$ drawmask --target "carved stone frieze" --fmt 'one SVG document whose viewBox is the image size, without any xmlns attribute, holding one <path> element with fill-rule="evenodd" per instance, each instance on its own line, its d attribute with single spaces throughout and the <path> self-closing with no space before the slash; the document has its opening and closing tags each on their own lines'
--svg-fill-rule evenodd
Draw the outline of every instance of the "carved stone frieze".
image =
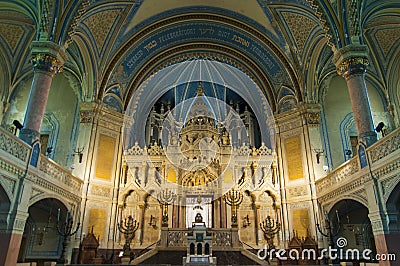
<svg viewBox="0 0 400 266">
<path fill-rule="evenodd" d="M 186 244 L 187 236 L 187 232 L 185 231 L 169 231 L 168 234 L 168 246 L 178 246 L 178 247 L 187 245 Z"/>
<path fill-rule="evenodd" d="M 301 127 L 302 126 L 302 122 L 301 119 L 297 119 L 299 120 L 291 121 L 293 122 L 283 123 L 278 125 L 279 129 L 280 132 L 284 132 Z"/>
<path fill-rule="evenodd" d="M 289 210 L 296 209 L 301 209 L 308 208 L 310 206 L 310 202 L 308 201 L 301 201 L 303 202 L 299 202 L 288 204 L 288 208 Z"/>
<path fill-rule="evenodd" d="M 305 116 L 307 124 L 311 126 L 317 126 L 319 125 L 320 117 L 320 112 L 308 112 L 304 114 L 306 115 Z"/>
<path fill-rule="evenodd" d="M 359 191 L 364 191 L 364 187 L 365 183 L 371 180 L 371 176 L 369 174 L 356 179 L 356 180 L 345 185 L 337 188 L 320 197 L 319 196 L 319 201 L 322 203 L 330 202 L 335 199 L 339 197 L 344 197 L 355 193 L 355 191 L 358 191 L 356 196 L 359 197 Z"/>
<path fill-rule="evenodd" d="M 121 125 L 118 125 L 109 121 L 101 120 L 99 118 L 99 123 L 98 121 L 99 126 L 101 126 L 105 128 L 109 129 L 116 132 L 119 132 L 121 127 L 122 127 L 122 123 Z M 117 135 L 115 134 L 113 134 L 113 137 L 117 137 Z"/>
<path fill-rule="evenodd" d="M 232 238 L 230 232 L 222 231 L 213 231 L 212 233 L 213 239 L 212 237 L 213 241 L 212 245 L 215 247 L 228 247 L 232 246 Z"/>
<path fill-rule="evenodd" d="M 0 132 L 0 149 L 10 154 L 18 159 L 25 161 L 28 159 L 27 157 L 29 150 L 28 146 L 22 144 L 22 143 L 11 137 L 7 134 L 1 131 Z"/>
<path fill-rule="evenodd" d="M 296 186 L 294 187 L 289 187 L 286 189 L 288 197 L 291 198 L 300 197 L 308 195 L 308 190 L 307 186 Z"/>
<path fill-rule="evenodd" d="M 84 110 L 80 112 L 80 123 L 84 124 L 88 123 L 92 123 L 94 121 L 95 113 L 94 111 L 90 110 Z"/>
<path fill-rule="evenodd" d="M 387 136 L 387 139 L 375 146 L 371 149 L 368 151 L 370 160 L 373 163 L 387 156 L 395 151 L 400 149 L 400 131 L 396 131 L 393 135 Z"/>
<path fill-rule="evenodd" d="M 96 185 L 92 185 L 91 190 L 91 194 L 95 196 L 98 196 L 108 198 L 111 196 L 111 188 L 109 187 Z"/>
</svg>

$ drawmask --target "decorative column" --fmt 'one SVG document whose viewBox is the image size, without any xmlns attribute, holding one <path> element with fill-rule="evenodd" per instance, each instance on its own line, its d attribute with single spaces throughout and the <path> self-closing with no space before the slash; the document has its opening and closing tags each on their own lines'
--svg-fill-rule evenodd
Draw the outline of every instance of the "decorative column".
<svg viewBox="0 0 400 266">
<path fill-rule="evenodd" d="M 31 53 L 32 55 L 31 60 L 34 70 L 34 74 L 24 120 L 24 127 L 20 133 L 20 138 L 29 144 L 31 144 L 40 138 L 40 131 L 46 107 L 52 80 L 55 74 L 61 71 L 63 65 L 67 58 L 63 47 L 49 41 L 33 41 L 31 45 Z"/>
<path fill-rule="evenodd" d="M 369 65 L 368 56 L 368 49 L 366 45 L 352 44 L 336 51 L 333 58 L 333 62 L 337 69 L 338 74 L 345 78 L 347 85 L 352 106 L 359 141 L 363 142 L 367 147 L 377 141 L 377 136 L 374 130 L 372 115 L 365 80 L 366 67 Z"/>
</svg>

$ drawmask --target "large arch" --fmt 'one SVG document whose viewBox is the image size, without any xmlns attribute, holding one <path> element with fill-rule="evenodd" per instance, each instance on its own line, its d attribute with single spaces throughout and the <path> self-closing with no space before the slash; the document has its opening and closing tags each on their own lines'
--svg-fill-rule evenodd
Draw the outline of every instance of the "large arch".
<svg viewBox="0 0 400 266">
<path fill-rule="evenodd" d="M 334 248 L 342 249 L 344 251 L 352 249 L 357 249 L 360 253 L 364 250 L 368 249 L 375 253 L 376 253 L 376 249 L 371 222 L 368 215 L 369 211 L 367 206 L 354 199 L 341 199 L 334 204 L 329 210 L 327 217 L 329 219 L 331 234 L 332 232 L 331 240 Z M 356 258 L 344 257 L 341 261 L 352 261 Z M 320 227 L 321 232 L 325 229 Z M 327 231 L 321 233 L 326 233 Z"/>
<path fill-rule="evenodd" d="M 58 199 L 46 197 L 35 201 L 29 206 L 28 213 L 29 215 L 26 222 L 20 248 L 18 259 L 19 262 L 29 262 L 34 261 L 43 263 L 47 261 L 55 261 L 60 258 L 63 242 L 63 238 L 58 231 L 59 228 L 62 231 L 68 218 L 72 215 L 74 223 L 72 230 L 76 228 L 78 220 L 75 213 L 70 211 L 65 203 L 64 203 Z"/>
<path fill-rule="evenodd" d="M 268 100 L 258 86 L 244 73 L 231 65 L 214 60 L 204 59 L 194 59 L 175 64 L 162 69 L 142 84 L 139 87 L 135 92 L 126 111 L 126 115 L 130 122 L 125 124 L 125 139 L 130 141 L 124 143 L 126 149 L 137 141 L 143 146 L 145 137 L 145 123 L 153 105 L 162 95 L 172 88 L 182 84 L 193 82 L 208 82 L 229 88 L 240 96 L 247 102 L 254 112 L 260 127 L 260 131 L 265 133 L 260 137 L 263 142 L 274 148 L 275 142 L 274 136 L 273 113 Z M 144 129 L 139 131 L 138 128 Z"/>
<path fill-rule="evenodd" d="M 400 222 L 399 224 L 400 218 L 400 183 L 398 183 L 394 186 L 388 191 L 389 195 L 386 202 L 386 206 L 388 215 L 389 225 L 389 233 L 392 233 L 399 234 L 400 230 Z"/>
<path fill-rule="evenodd" d="M 138 26 L 135 31 L 127 31 L 133 36 L 116 53 L 105 71 L 104 77 L 101 82 L 98 98 L 102 100 L 111 87 L 118 84 L 120 85 L 117 93 L 126 108 L 130 99 L 139 86 L 162 68 L 189 58 L 195 58 L 200 55 L 231 64 L 245 73 L 254 81 L 267 97 L 274 111 L 276 90 L 283 84 L 294 89 L 298 101 L 302 101 L 302 97 L 296 71 L 290 64 L 288 59 L 265 33 L 265 28 L 248 18 L 241 21 L 237 19 L 238 14 L 224 13 L 220 10 L 208 10 L 207 14 L 194 11 L 189 14 L 185 8 L 180 15 L 179 10 L 174 10 L 177 14 L 172 17 L 170 11 Z"/>
</svg>

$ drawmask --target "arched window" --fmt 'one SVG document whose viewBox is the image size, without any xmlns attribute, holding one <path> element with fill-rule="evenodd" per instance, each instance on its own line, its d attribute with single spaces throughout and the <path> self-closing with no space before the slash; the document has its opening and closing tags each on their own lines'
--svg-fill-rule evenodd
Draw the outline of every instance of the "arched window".
<svg viewBox="0 0 400 266">
<path fill-rule="evenodd" d="M 192 243 L 190 245 L 190 252 L 189 250 L 190 255 L 194 255 L 195 251 L 195 245 L 196 244 Z"/>
<path fill-rule="evenodd" d="M 210 248 L 209 243 L 206 243 L 205 246 L 205 255 L 210 255 Z"/>
<path fill-rule="evenodd" d="M 197 245 L 197 255 L 202 255 L 202 245 L 203 244 L 199 243 Z"/>
</svg>

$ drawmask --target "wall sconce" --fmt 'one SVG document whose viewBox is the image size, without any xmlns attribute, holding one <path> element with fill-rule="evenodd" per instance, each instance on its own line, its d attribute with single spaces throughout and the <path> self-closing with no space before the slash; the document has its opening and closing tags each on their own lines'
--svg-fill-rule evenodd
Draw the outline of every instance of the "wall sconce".
<svg viewBox="0 0 400 266">
<path fill-rule="evenodd" d="M 313 151 L 316 155 L 316 161 L 318 165 L 320 163 L 320 159 L 321 155 L 324 153 L 324 150 L 317 149 L 313 149 Z"/>
<path fill-rule="evenodd" d="M 250 223 L 248 215 L 247 215 L 243 217 L 243 227 L 245 228 L 251 225 L 251 223 Z"/>
<path fill-rule="evenodd" d="M 157 228 L 157 218 L 155 216 L 151 215 L 150 218 L 150 220 L 148 224 L 155 229 Z"/>
<path fill-rule="evenodd" d="M 78 155 L 79 163 L 82 163 L 83 155 L 83 153 L 84 147 L 80 148 L 76 149 L 78 150 L 74 150 L 73 156 Z"/>
</svg>

